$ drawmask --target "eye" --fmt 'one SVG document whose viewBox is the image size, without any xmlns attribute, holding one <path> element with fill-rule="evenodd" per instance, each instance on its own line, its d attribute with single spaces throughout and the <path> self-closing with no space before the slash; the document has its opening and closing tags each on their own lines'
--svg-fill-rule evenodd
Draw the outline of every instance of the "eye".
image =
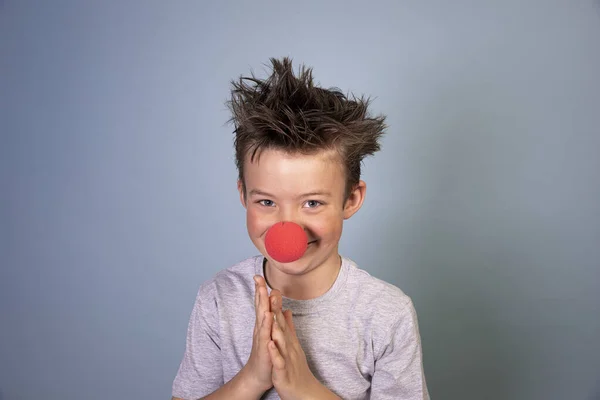
<svg viewBox="0 0 600 400">
<path fill-rule="evenodd" d="M 261 200 L 257 202 L 263 206 L 268 207 L 272 207 L 274 206 L 274 202 L 271 200 Z"/>
<path fill-rule="evenodd" d="M 310 200 L 306 202 L 305 205 L 308 208 L 316 208 L 322 205 L 322 203 L 318 201 L 314 200 Z"/>
</svg>

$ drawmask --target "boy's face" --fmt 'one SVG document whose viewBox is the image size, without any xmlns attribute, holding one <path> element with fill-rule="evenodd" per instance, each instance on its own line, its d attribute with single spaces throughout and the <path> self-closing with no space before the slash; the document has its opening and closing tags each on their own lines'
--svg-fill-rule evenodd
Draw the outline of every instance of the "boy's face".
<svg viewBox="0 0 600 400">
<path fill-rule="evenodd" d="M 260 157 L 251 162 L 247 156 L 244 166 L 244 171 L 246 190 L 245 194 L 240 181 L 238 184 L 241 200 L 247 211 L 247 227 L 250 238 L 259 251 L 268 258 L 270 264 L 285 274 L 297 275 L 303 274 L 323 265 L 339 267 L 338 245 L 342 232 L 343 221 L 353 215 L 362 204 L 366 187 L 362 181 L 345 202 L 345 175 L 343 166 L 335 152 L 321 152 L 313 155 L 289 154 L 279 150 L 267 150 L 261 151 Z M 268 230 L 272 225 L 281 221 L 292 221 L 303 227 L 307 235 L 309 245 L 303 257 L 295 262 L 282 264 L 270 259 L 265 249 L 265 237 Z"/>
</svg>

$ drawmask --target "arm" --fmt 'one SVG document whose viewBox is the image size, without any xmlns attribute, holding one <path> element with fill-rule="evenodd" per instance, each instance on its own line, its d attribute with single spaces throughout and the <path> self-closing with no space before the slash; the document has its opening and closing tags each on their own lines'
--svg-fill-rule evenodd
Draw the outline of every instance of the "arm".
<svg viewBox="0 0 600 400">
<path fill-rule="evenodd" d="M 241 400 L 249 400 L 254 399 L 258 400 L 264 394 L 265 390 L 262 390 L 253 380 L 250 374 L 243 369 L 234 377 L 234 378 L 209 395 L 197 400 L 218 400 L 222 399 Z M 172 397 L 172 400 L 185 400 L 177 397 Z"/>
<path fill-rule="evenodd" d="M 272 366 L 267 348 L 270 337 L 273 315 L 270 311 L 267 289 L 263 278 L 259 276 L 256 280 L 255 301 L 256 319 L 254 329 L 252 347 L 250 356 L 246 364 L 233 379 L 225 383 L 222 372 L 221 351 L 217 303 L 215 297 L 215 288 L 213 284 L 209 283 L 201 287 L 189 322 L 185 353 L 177 374 L 173 383 L 173 398 L 195 400 L 200 398 L 212 400 L 219 399 L 259 399 L 263 393 L 272 387 L 271 374 Z"/>
<path fill-rule="evenodd" d="M 249 377 L 242 370 L 238 375 L 219 389 L 207 396 L 198 400 L 209 400 L 230 399 L 234 400 L 238 399 L 242 400 L 259 399 L 265 392 L 253 385 Z M 316 400 L 339 400 L 341 399 L 323 385 L 319 384 L 314 386 L 310 396 Z M 172 397 L 172 400 L 185 400 L 176 397 Z"/>
<path fill-rule="evenodd" d="M 297 337 L 291 311 L 282 312 L 281 307 L 282 300 L 279 291 L 273 290 L 271 297 L 271 308 L 274 312 L 276 319 L 272 325 L 271 338 L 268 349 L 273 366 L 273 383 L 276 390 L 282 400 L 295 400 L 300 399 L 313 400 L 341 400 L 338 396 L 318 381 L 309 368 L 306 357 Z"/>
<path fill-rule="evenodd" d="M 413 305 L 412 301 L 408 301 L 402 311 L 399 320 L 394 324 L 376 353 L 375 369 L 371 383 L 371 397 L 376 399 L 415 400 L 429 400 L 429 395 L 425 379 L 423 368 L 421 343 L 416 312 Z"/>
</svg>

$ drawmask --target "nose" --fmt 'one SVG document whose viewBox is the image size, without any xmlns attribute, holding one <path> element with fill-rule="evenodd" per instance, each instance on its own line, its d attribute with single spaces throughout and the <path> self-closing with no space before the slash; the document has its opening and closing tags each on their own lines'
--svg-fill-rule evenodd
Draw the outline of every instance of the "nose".
<svg viewBox="0 0 600 400">
<path fill-rule="evenodd" d="M 291 207 L 281 207 L 278 217 L 278 221 L 282 221 L 293 222 L 299 225 L 304 228 L 304 222 L 302 217 L 299 212 Z"/>
<path fill-rule="evenodd" d="M 307 226 L 307 222 L 304 217 L 299 210 L 296 210 L 291 207 L 280 207 L 278 213 L 272 216 L 274 217 L 269 224 L 270 227 L 278 223 L 285 222 L 291 222 L 300 226 L 304 231 L 308 237 L 312 237 L 311 232 Z"/>
<path fill-rule="evenodd" d="M 265 238 L 265 248 L 268 254 L 275 260 L 279 262 L 286 263 L 292 262 L 301 258 L 305 252 L 308 246 L 306 234 L 302 227 L 295 223 L 291 222 L 279 222 L 270 227 Z"/>
</svg>

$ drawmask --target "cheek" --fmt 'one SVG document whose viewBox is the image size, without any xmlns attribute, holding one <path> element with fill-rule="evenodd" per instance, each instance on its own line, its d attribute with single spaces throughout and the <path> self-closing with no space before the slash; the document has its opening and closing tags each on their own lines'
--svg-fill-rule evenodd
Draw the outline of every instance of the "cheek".
<svg viewBox="0 0 600 400">
<path fill-rule="evenodd" d="M 317 221 L 310 225 L 309 229 L 312 230 L 315 235 L 323 240 L 328 241 L 336 241 L 340 238 L 342 229 L 342 220 L 339 218 L 330 217 Z"/>
<path fill-rule="evenodd" d="M 252 237 L 261 236 L 271 225 L 268 217 L 266 219 L 264 215 L 253 208 L 248 208 L 246 213 L 247 221 L 247 228 Z"/>
<path fill-rule="evenodd" d="M 258 218 L 256 213 L 250 209 L 248 209 L 246 214 L 247 224 L 248 231 L 252 233 L 253 232 L 257 229 L 257 225 L 259 225 L 260 221 L 260 219 Z"/>
</svg>

